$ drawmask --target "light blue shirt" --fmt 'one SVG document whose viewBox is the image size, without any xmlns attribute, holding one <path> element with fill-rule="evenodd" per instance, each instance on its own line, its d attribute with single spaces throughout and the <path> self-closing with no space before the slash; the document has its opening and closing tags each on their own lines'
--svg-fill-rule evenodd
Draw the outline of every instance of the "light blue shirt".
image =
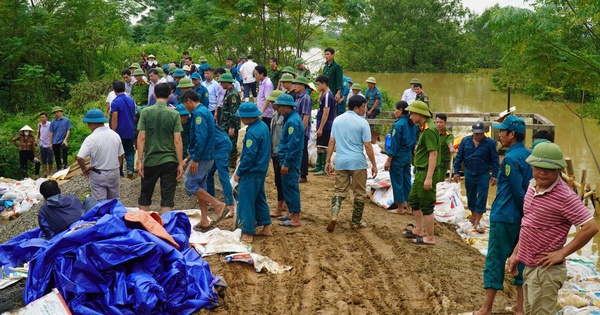
<svg viewBox="0 0 600 315">
<path fill-rule="evenodd" d="M 209 83 L 205 82 L 204 80 L 201 84 L 207 88 L 209 95 L 209 104 L 208 108 L 210 111 L 214 111 L 216 107 L 217 100 L 219 91 L 219 83 L 217 83 L 214 79 Z"/>
<path fill-rule="evenodd" d="M 363 154 L 364 142 L 371 142 L 371 133 L 368 121 L 359 116 L 353 111 L 347 111 L 334 120 L 331 133 L 331 137 L 335 138 L 336 145 L 335 170 L 359 170 L 367 168 L 367 163 L 365 155 Z"/>
</svg>

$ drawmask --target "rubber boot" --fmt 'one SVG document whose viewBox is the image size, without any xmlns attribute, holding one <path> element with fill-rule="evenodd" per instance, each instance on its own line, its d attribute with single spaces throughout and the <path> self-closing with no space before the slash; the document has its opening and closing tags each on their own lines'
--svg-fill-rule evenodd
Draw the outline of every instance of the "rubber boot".
<svg viewBox="0 0 600 315">
<path fill-rule="evenodd" d="M 315 175 L 326 175 L 325 169 L 326 153 L 327 152 L 319 150 L 318 157 L 320 159 L 321 163 L 319 166 L 320 168 Z"/>
<path fill-rule="evenodd" d="M 333 232 L 335 228 L 337 222 L 337 218 L 339 214 L 341 207 L 342 202 L 344 198 L 340 196 L 336 195 L 335 194 L 332 198 L 331 203 L 331 219 L 326 228 L 328 232 Z"/>
<path fill-rule="evenodd" d="M 362 221 L 361 223 L 365 203 L 362 201 L 356 201 L 355 199 L 354 204 L 352 216 L 352 223 L 351 228 L 356 230 L 362 228 L 366 226 Z"/>
<path fill-rule="evenodd" d="M 323 168 L 323 166 L 324 158 L 322 157 L 321 150 L 318 150 L 316 162 L 314 168 L 309 169 L 309 172 L 318 172 L 322 170 Z"/>
</svg>

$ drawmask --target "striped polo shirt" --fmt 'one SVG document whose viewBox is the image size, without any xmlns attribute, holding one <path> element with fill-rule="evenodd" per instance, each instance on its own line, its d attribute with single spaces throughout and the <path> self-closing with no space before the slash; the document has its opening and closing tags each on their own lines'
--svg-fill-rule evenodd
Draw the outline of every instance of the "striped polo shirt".
<svg viewBox="0 0 600 315">
<path fill-rule="evenodd" d="M 537 267 L 540 259 L 544 257 L 540 252 L 552 252 L 563 248 L 566 242 L 568 233 L 572 225 L 579 226 L 593 219 L 591 212 L 585 207 L 576 193 L 559 177 L 556 182 L 543 192 L 535 193 L 536 181 L 532 179 L 525 195 L 523 211 L 524 215 L 522 219 L 517 260 L 531 267 Z"/>
</svg>

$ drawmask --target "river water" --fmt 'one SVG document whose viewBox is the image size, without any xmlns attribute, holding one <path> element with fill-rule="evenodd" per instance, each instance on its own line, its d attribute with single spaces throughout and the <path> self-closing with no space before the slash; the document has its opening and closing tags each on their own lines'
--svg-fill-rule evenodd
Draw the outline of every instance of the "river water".
<svg viewBox="0 0 600 315">
<path fill-rule="evenodd" d="M 483 71 L 477 74 L 421 73 L 382 73 L 344 72 L 356 82 L 366 87 L 365 80 L 371 76 L 376 78 L 378 87 L 387 91 L 394 101 L 400 100 L 403 92 L 409 87 L 409 83 L 412 78 L 418 78 L 422 84 L 424 92 L 429 96 L 432 112 L 478 113 L 501 112 L 507 109 L 507 93 L 497 91 L 490 79 L 490 74 Z M 562 103 L 546 101 L 538 101 L 529 96 L 518 94 L 511 94 L 511 106 L 516 106 L 516 113 L 537 113 L 544 116 L 555 124 L 555 141 L 562 149 L 565 157 L 570 157 L 573 161 L 575 171 L 576 181 L 580 181 L 582 170 L 587 170 L 587 182 L 591 182 L 593 187 L 595 182 L 600 182 L 600 177 L 592 156 L 583 136 L 582 129 L 579 119 Z M 590 143 L 596 154 L 600 159 L 600 126 L 595 120 L 585 119 L 585 126 Z M 600 233 L 578 253 L 588 256 L 597 257 L 599 253 L 597 244 L 600 244 Z M 495 193 L 495 189 L 491 188 L 489 193 L 488 204 L 492 203 Z M 576 103 L 568 103 L 573 109 L 577 109 L 581 106 Z M 460 130 L 458 135 L 467 135 L 466 130 Z M 531 139 L 526 139 L 526 145 L 530 147 Z M 574 227 L 570 236 L 573 237 L 576 231 Z"/>
</svg>

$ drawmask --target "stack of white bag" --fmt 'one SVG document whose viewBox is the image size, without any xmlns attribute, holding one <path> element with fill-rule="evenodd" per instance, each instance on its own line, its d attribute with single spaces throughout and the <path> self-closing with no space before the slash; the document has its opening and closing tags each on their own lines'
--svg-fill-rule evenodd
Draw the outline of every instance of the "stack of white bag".
<svg viewBox="0 0 600 315">
<path fill-rule="evenodd" d="M 436 202 L 434 210 L 434 217 L 438 222 L 442 222 L 456 224 L 463 220 L 465 213 L 464 205 L 461 200 L 460 187 L 459 183 L 441 182 L 436 184 Z"/>
<path fill-rule="evenodd" d="M 1 200 L 6 201 L 12 200 L 15 204 L 7 211 L 2 211 L 2 216 L 7 217 L 18 215 L 27 211 L 35 204 L 43 200 L 43 196 L 39 192 L 39 186 L 47 179 L 41 178 L 35 181 L 27 177 L 26 179 L 12 183 L 0 182 L 0 194 L 2 195 Z"/>
</svg>

